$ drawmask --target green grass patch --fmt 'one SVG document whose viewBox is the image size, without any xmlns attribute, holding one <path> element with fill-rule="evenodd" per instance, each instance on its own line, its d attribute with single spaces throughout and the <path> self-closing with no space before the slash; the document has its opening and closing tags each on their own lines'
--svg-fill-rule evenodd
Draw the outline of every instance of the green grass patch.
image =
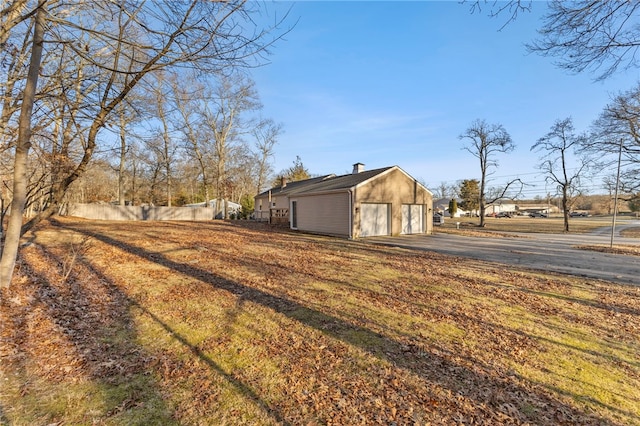
<svg viewBox="0 0 640 426">
<path fill-rule="evenodd" d="M 153 378 L 145 375 L 137 375 L 121 380 L 117 383 L 102 383 L 91 380 L 84 380 L 74 383 L 52 383 L 35 378 L 15 377 L 3 382 L 2 400 L 14 401 L 4 415 L 8 424 L 15 425 L 52 424 L 60 422 L 77 425 L 91 425 L 99 422 L 103 424 L 124 425 L 176 424 L 172 416 L 173 411 L 160 394 L 153 392 L 155 385 Z"/>
</svg>

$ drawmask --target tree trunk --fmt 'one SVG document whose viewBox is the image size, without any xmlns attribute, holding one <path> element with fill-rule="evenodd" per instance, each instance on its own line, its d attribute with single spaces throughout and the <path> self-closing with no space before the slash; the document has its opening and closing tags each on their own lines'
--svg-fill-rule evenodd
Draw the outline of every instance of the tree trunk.
<svg viewBox="0 0 640 426">
<path fill-rule="evenodd" d="M 0 242 L 2 241 L 4 230 L 5 207 L 4 189 L 5 188 L 0 188 Z M 0 246 L 0 256 L 2 252 L 1 247 Z"/>
<path fill-rule="evenodd" d="M 569 216 L 568 201 L 567 188 L 563 186 L 562 206 L 563 210 L 564 226 L 564 232 L 568 232 L 570 231 L 569 226 Z"/>
<path fill-rule="evenodd" d="M 479 205 L 480 227 L 485 227 L 486 223 L 485 222 L 485 209 L 486 211 L 485 202 L 485 176 L 486 172 L 483 167 L 482 173 L 481 186 L 480 185 Z"/>
<path fill-rule="evenodd" d="M 18 137 L 14 162 L 14 173 L 13 198 L 6 236 L 0 261 L 0 287 L 8 288 L 10 285 L 16 261 L 21 234 L 24 208 L 26 203 L 28 180 L 28 156 L 30 147 L 31 129 L 31 119 L 41 62 L 43 47 L 45 12 L 46 2 L 42 2 L 38 7 L 35 17 L 35 22 L 31 56 L 28 74 L 23 96 L 23 100 L 19 122 Z"/>
<path fill-rule="evenodd" d="M 122 107 L 119 112 L 120 114 L 120 155 L 118 175 L 118 191 L 119 205 L 124 207 L 125 203 L 125 182 L 124 175 L 125 171 L 126 153 L 126 135 L 124 115 L 124 107 Z"/>
<path fill-rule="evenodd" d="M 137 181 L 136 182 L 137 174 L 137 162 L 134 160 L 132 163 L 132 167 L 131 188 L 131 205 L 134 206 L 139 204 L 137 200 L 137 185 L 136 187 Z"/>
</svg>

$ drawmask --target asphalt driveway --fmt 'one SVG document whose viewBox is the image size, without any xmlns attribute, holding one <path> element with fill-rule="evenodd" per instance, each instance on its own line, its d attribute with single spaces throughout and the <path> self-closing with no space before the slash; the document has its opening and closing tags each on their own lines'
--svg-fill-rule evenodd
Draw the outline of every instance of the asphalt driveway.
<svg viewBox="0 0 640 426">
<path fill-rule="evenodd" d="M 523 267 L 606 280 L 625 284 L 640 285 L 640 257 L 605 253 L 574 248 L 579 245 L 609 245 L 611 239 L 610 228 L 605 228 L 589 234 L 513 234 L 513 238 L 509 237 L 474 237 L 451 234 L 439 233 L 432 235 L 412 235 L 393 237 L 374 237 L 366 240 L 375 243 L 411 249 L 426 250 L 457 256 L 501 263 Z M 640 227 L 640 220 L 617 227 L 617 233 L 614 237 L 614 244 L 636 245 L 640 247 L 640 239 L 620 237 L 619 231 L 627 227 Z"/>
</svg>

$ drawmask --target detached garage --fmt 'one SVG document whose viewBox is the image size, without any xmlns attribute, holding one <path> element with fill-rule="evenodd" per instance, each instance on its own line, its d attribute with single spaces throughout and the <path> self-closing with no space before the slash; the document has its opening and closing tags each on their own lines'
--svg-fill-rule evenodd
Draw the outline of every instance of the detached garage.
<svg viewBox="0 0 640 426">
<path fill-rule="evenodd" d="M 390 231 L 389 225 L 390 223 L 390 205 L 382 203 L 361 203 L 360 210 L 361 208 L 360 235 L 361 237 L 365 237 L 385 235 L 389 235 Z"/>
<path fill-rule="evenodd" d="M 402 204 L 402 234 L 410 234 L 425 233 L 425 219 L 424 205 L 420 204 Z"/>
<path fill-rule="evenodd" d="M 356 163 L 353 169 L 353 173 L 341 176 L 331 175 L 281 185 L 256 196 L 256 217 L 281 218 L 288 218 L 289 227 L 296 230 L 352 238 L 360 238 L 386 235 L 417 234 L 432 233 L 432 193 L 396 165 L 364 172 L 362 163 Z M 269 206 L 269 212 L 263 211 L 263 206 Z"/>
</svg>

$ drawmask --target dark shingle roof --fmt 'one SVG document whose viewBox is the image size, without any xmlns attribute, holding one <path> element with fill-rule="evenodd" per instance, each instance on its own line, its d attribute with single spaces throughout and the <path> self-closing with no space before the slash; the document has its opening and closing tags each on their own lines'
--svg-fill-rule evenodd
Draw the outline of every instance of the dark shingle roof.
<svg viewBox="0 0 640 426">
<path fill-rule="evenodd" d="M 387 167 L 383 168 L 368 171 L 364 171 L 359 173 L 336 176 L 324 180 L 304 188 L 300 191 L 296 191 L 296 193 L 305 193 L 320 192 L 343 189 L 348 189 L 356 186 L 361 183 L 366 181 L 392 168 L 393 167 Z"/>
<path fill-rule="evenodd" d="M 285 187 L 275 187 L 265 191 L 259 194 L 258 196 L 267 195 L 270 191 L 272 195 L 284 195 L 288 194 L 302 190 L 307 187 L 317 183 L 321 181 L 336 176 L 333 174 L 329 174 L 331 175 L 326 175 L 303 180 L 298 181 L 288 182 Z"/>
<path fill-rule="evenodd" d="M 272 195 L 281 195 L 304 194 L 344 189 L 349 189 L 378 175 L 396 166 L 391 166 L 358 173 L 337 176 L 332 174 L 304 180 L 287 183 L 285 187 L 276 187 L 265 191 L 257 196 L 267 195 L 270 191 Z"/>
</svg>

